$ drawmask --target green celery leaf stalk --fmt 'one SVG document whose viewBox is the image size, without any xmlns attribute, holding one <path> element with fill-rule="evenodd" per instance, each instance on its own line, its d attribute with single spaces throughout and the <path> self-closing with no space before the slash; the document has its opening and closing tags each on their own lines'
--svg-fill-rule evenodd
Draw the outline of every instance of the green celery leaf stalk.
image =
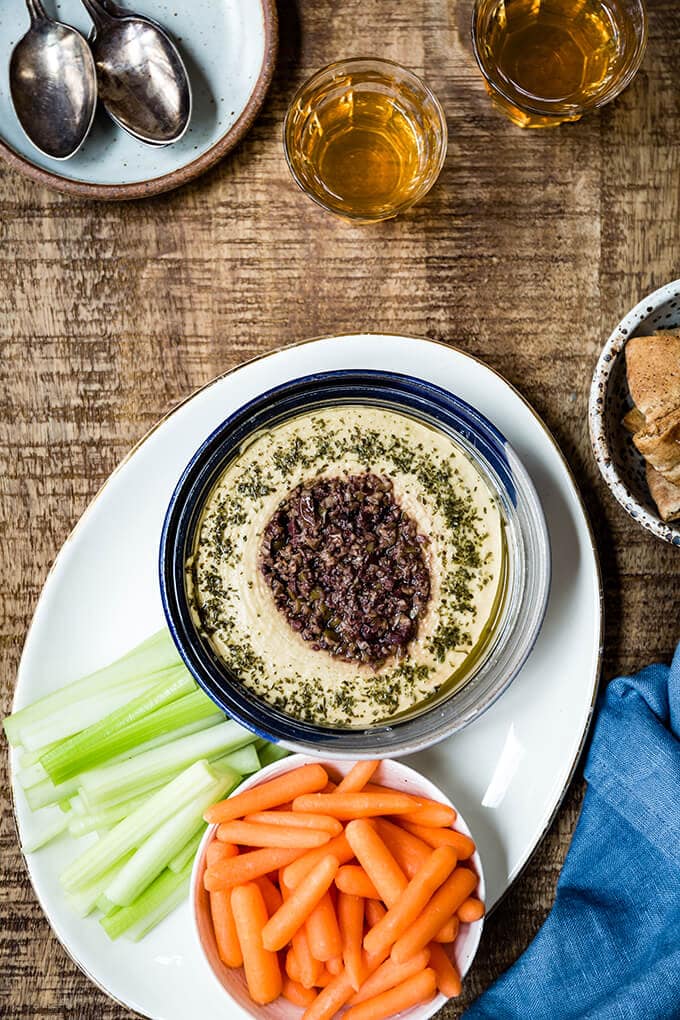
<svg viewBox="0 0 680 1020">
<path fill-rule="evenodd" d="M 50 779 L 46 779 L 25 790 L 24 794 L 29 807 L 34 811 L 52 804 L 68 801 L 79 792 L 79 784 L 77 779 L 72 779 L 57 785 L 53 784 Z"/>
<path fill-rule="evenodd" d="M 26 728 L 42 720 L 50 720 L 58 710 L 75 706 L 80 702 L 141 677 L 159 673 L 180 663 L 180 658 L 173 640 L 167 628 L 163 628 L 119 659 L 103 668 L 83 678 L 70 683 L 6 717 L 3 723 L 8 740 L 14 747 L 24 743 L 23 733 Z"/>
<path fill-rule="evenodd" d="M 114 796 L 121 799 L 124 792 L 130 797 L 147 789 L 154 783 L 160 783 L 170 775 L 201 759 L 216 759 L 253 741 L 254 735 L 230 720 L 170 743 L 109 766 L 102 766 L 79 775 L 79 783 L 85 795 L 85 799 L 92 809 Z"/>
<path fill-rule="evenodd" d="M 77 892 L 70 894 L 66 894 L 66 901 L 69 907 L 77 914 L 82 917 L 89 915 L 95 908 L 99 899 L 103 894 L 106 888 L 132 855 L 134 851 L 130 851 L 100 877 Z"/>
<path fill-rule="evenodd" d="M 202 822 L 193 836 L 168 864 L 168 868 L 172 871 L 176 873 L 182 872 L 188 864 L 192 863 L 205 832 L 207 828 L 207 824 Z"/>
<path fill-rule="evenodd" d="M 36 785 L 49 777 L 46 772 L 41 763 L 38 762 L 30 766 L 23 768 L 16 772 L 16 778 L 20 786 L 25 789 L 29 788 Z"/>
<path fill-rule="evenodd" d="M 248 744 L 225 756 L 213 759 L 209 759 L 216 765 L 229 767 L 243 776 L 246 776 L 258 771 L 261 767 L 259 755 L 252 744 Z"/>
<path fill-rule="evenodd" d="M 160 734 L 197 718 L 214 712 L 214 704 L 201 692 L 197 691 L 194 680 L 184 667 L 171 671 L 167 681 L 162 679 L 150 689 L 91 726 L 74 735 L 44 755 L 40 762 L 54 783 L 60 783 L 140 744 Z M 191 701 L 188 715 L 176 712 L 176 704 L 197 695 L 200 699 Z"/>
<path fill-rule="evenodd" d="M 258 752 L 262 768 L 288 756 L 291 752 L 277 744 L 273 743 L 269 743 L 266 747 Z"/>
<path fill-rule="evenodd" d="M 180 879 L 176 887 L 141 918 L 130 926 L 125 933 L 125 937 L 133 942 L 137 942 L 147 934 L 187 898 L 189 890 L 192 865 L 190 864 L 181 872 L 175 873 Z"/>
<path fill-rule="evenodd" d="M 69 832 L 74 838 L 78 838 L 101 829 L 110 828 L 136 810 L 140 805 L 148 800 L 151 795 L 150 791 L 122 802 L 112 807 L 104 808 L 93 813 L 78 813 L 74 810 L 71 817 L 68 821 Z"/>
<path fill-rule="evenodd" d="M 140 928 L 136 938 L 140 938 L 162 919 L 183 900 L 188 890 L 191 869 L 189 865 L 183 872 L 176 874 L 166 869 L 131 906 L 121 908 L 99 922 L 113 941 L 139 924 Z"/>
<path fill-rule="evenodd" d="M 229 770 L 210 787 L 194 797 L 190 803 L 170 817 L 141 844 L 134 855 L 104 892 L 110 902 L 119 906 L 130 906 L 139 895 L 151 884 L 192 837 L 201 822 L 203 813 L 211 804 L 223 797 L 241 781 L 241 776 Z"/>
<path fill-rule="evenodd" d="M 65 813 L 55 807 L 46 809 L 46 816 L 40 819 L 31 818 L 30 826 L 31 834 L 22 843 L 22 851 L 27 854 L 36 851 L 63 833 L 69 826 L 69 814 Z"/>
<path fill-rule="evenodd" d="M 205 790 L 211 788 L 219 777 L 219 773 L 204 761 L 197 761 L 148 799 L 95 844 L 89 847 L 66 868 L 61 877 L 62 884 L 67 893 L 79 890 L 93 882 L 131 850 L 136 849 L 164 822 Z"/>
</svg>

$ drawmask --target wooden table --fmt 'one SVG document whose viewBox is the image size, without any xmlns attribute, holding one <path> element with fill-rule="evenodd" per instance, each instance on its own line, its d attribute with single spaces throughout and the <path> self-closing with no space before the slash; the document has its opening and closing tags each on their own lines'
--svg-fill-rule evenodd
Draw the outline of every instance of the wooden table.
<svg viewBox="0 0 680 1020">
<path fill-rule="evenodd" d="M 644 533 L 619 508 L 600 479 L 588 446 L 586 397 L 597 353 L 614 324 L 644 293 L 680 275 L 680 61 L 680 8 L 675 0 L 655 0 L 650 6 L 650 40 L 642 71 L 620 100 L 579 124 L 545 132 L 522 133 L 495 113 L 488 102 L 469 47 L 470 4 L 459 0 L 343 0 L 280 0 L 281 50 L 275 82 L 256 126 L 239 150 L 205 177 L 174 194 L 137 204 L 109 205 L 74 201 L 39 188 L 0 166 L 0 278 L 2 517 L 2 711 L 8 712 L 22 643 L 49 566 L 75 522 L 118 461 L 160 416 L 196 387 L 246 358 L 300 338 L 360 329 L 401 332 L 449 340 L 490 363 L 522 391 L 554 431 L 581 485 L 598 539 L 605 581 L 607 616 L 604 679 L 669 655 L 678 639 L 679 552 Z M 403 218 L 368 228 L 349 226 L 316 208 L 292 183 L 283 158 L 280 123 L 295 88 L 313 69 L 337 57 L 373 52 L 395 59 L 426 75 L 446 107 L 450 132 L 449 156 L 439 183 L 424 202 Z M 108 1020 L 132 1016 L 93 987 L 58 945 L 32 894 L 19 853 L 5 779 L 3 784 L 0 1013 L 16 1020 L 61 1017 Z M 452 1018 L 518 956 L 544 921 L 577 817 L 584 783 L 576 778 L 551 830 L 504 902 L 489 921 L 463 1000 L 444 1010 Z"/>
</svg>

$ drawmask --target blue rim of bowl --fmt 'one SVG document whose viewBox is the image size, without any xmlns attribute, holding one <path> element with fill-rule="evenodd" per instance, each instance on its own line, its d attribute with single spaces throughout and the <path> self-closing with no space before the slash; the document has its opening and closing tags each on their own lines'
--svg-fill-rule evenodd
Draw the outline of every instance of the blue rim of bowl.
<svg viewBox="0 0 680 1020">
<path fill-rule="evenodd" d="M 535 644 L 547 607 L 550 579 L 549 539 L 540 504 L 527 472 L 501 432 L 471 404 L 438 386 L 407 375 L 375 370 L 343 370 L 309 374 L 268 390 L 245 404 L 222 422 L 198 448 L 179 479 L 168 506 L 161 534 L 159 561 L 160 590 L 166 620 L 182 660 L 206 694 L 233 719 L 269 741 L 280 742 L 292 750 L 320 755 L 331 753 L 338 757 L 383 757 L 410 753 L 432 744 L 470 722 L 496 700 L 516 676 Z M 236 679 L 198 632 L 189 607 L 184 584 L 185 565 L 205 499 L 229 461 L 252 435 L 290 418 L 324 406 L 336 406 L 343 403 L 385 406 L 439 428 L 458 442 L 486 478 L 507 516 L 513 518 L 518 499 L 518 481 L 524 495 L 533 499 L 532 514 L 541 545 L 543 574 L 533 578 L 540 588 L 520 661 L 514 661 L 504 681 L 463 721 L 414 738 L 408 734 L 412 724 L 439 710 L 478 675 L 508 628 L 508 619 L 502 619 L 479 665 L 463 685 L 417 715 L 365 729 L 337 729 L 321 727 L 295 719 L 258 698 Z"/>
<path fill-rule="evenodd" d="M 655 290 L 639 301 L 620 321 L 608 338 L 600 354 L 594 371 L 589 394 L 588 420 L 591 445 L 597 466 L 603 479 L 616 499 L 630 517 L 645 529 L 660 539 L 676 546 L 680 546 L 680 522 L 666 522 L 642 504 L 632 492 L 616 466 L 611 454 L 608 434 L 604 414 L 610 377 L 617 360 L 623 352 L 628 340 L 635 336 L 643 323 L 664 305 L 676 299 L 680 309 L 680 278 Z"/>
</svg>

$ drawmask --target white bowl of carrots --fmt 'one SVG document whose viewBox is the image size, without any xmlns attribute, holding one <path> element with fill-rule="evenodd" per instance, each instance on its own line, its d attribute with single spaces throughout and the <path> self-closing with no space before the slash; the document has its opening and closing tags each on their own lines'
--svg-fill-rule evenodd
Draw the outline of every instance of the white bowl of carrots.
<svg viewBox="0 0 680 1020">
<path fill-rule="evenodd" d="M 379 1020 L 397 1014 L 409 1020 L 425 1020 L 456 995 L 477 951 L 483 925 L 484 875 L 470 831 L 447 797 L 431 782 L 399 761 L 324 762 L 298 753 L 275 763 L 245 781 L 229 798 L 205 813 L 210 825 L 196 855 L 191 884 L 195 925 L 203 955 L 220 986 L 249 1016 L 274 1020 L 328 1020 L 341 1014 L 347 1020 Z"/>
</svg>

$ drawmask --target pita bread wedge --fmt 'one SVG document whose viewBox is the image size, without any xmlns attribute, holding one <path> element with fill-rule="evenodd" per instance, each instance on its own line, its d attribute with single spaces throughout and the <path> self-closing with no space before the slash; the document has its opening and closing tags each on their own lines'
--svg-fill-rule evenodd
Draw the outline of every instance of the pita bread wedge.
<svg viewBox="0 0 680 1020">
<path fill-rule="evenodd" d="M 633 441 L 636 447 L 654 469 L 673 483 L 680 483 L 680 406 L 676 410 L 650 424 L 633 436 Z"/>
<path fill-rule="evenodd" d="M 636 406 L 644 416 L 648 424 L 670 413 L 680 407 L 680 336 L 668 333 L 664 333 L 660 335 L 635 337 L 628 341 L 625 350 L 628 384 L 631 396 Z"/>
<path fill-rule="evenodd" d="M 648 486 L 659 511 L 661 518 L 666 522 L 680 519 L 680 486 L 669 481 L 647 464 L 646 470 Z"/>
<path fill-rule="evenodd" d="M 646 424 L 646 420 L 638 408 L 634 407 L 627 412 L 627 414 L 623 417 L 622 422 L 627 431 L 633 434 L 643 430 Z"/>
</svg>

